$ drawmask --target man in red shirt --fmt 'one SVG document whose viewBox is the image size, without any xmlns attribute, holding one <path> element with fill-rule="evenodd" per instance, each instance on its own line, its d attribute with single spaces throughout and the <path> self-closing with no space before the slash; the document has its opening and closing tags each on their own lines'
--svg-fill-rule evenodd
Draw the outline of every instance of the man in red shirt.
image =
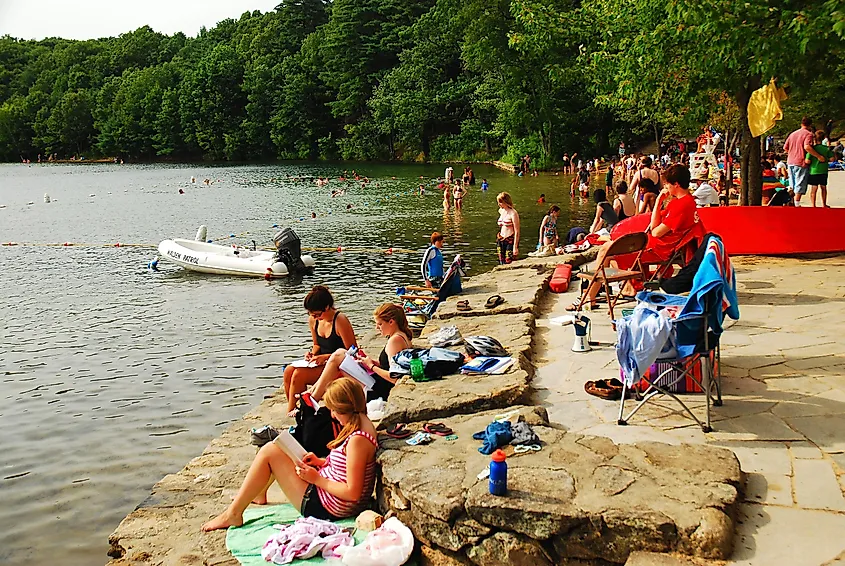
<svg viewBox="0 0 845 566">
<path fill-rule="evenodd" d="M 706 233 L 705 229 L 698 216 L 695 200 L 689 192 L 691 176 L 688 167 L 678 164 L 669 166 L 662 177 L 665 186 L 656 200 L 648 230 L 648 243 L 640 258 L 644 264 L 658 264 L 668 260 L 679 245 L 692 240 L 700 243 Z M 611 262 L 605 257 L 612 242 L 607 242 L 602 247 L 597 257 L 597 264 L 609 266 Z M 594 283 L 587 291 L 590 305 L 595 306 L 597 296 L 601 288 L 600 283 Z M 577 303 L 566 309 L 577 310 Z M 669 198 L 671 200 L 664 210 L 664 204 Z"/>
<path fill-rule="evenodd" d="M 808 163 L 805 163 L 805 154 L 809 153 L 821 162 L 826 162 L 825 157 L 818 153 L 813 146 L 813 139 L 812 122 L 810 118 L 803 116 L 800 128 L 790 134 L 784 144 L 784 150 L 788 152 L 787 162 L 789 173 L 790 188 L 795 192 L 795 206 L 800 206 L 801 196 L 807 193 L 808 185 Z"/>
</svg>

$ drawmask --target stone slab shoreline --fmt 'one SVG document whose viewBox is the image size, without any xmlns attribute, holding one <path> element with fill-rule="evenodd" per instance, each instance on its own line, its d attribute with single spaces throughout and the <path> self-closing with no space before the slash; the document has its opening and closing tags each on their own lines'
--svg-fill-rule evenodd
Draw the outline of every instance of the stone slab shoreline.
<svg viewBox="0 0 845 566">
<path fill-rule="evenodd" d="M 633 563 L 692 563 L 677 557 L 686 554 L 693 562 L 728 559 L 732 550 L 735 521 L 746 479 L 733 452 L 724 448 L 646 442 L 618 446 L 608 439 L 570 433 L 550 422 L 544 408 L 532 405 L 531 381 L 534 375 L 534 322 L 540 313 L 553 267 L 563 262 L 578 266 L 595 258 L 595 248 L 583 254 L 523 260 L 466 280 L 461 298 L 469 301 L 472 311 L 457 311 L 454 297 L 442 305 L 418 342 L 442 326 L 456 325 L 463 335 L 487 334 L 498 338 L 518 362 L 503 376 L 455 376 L 420 384 L 404 378 L 393 389 L 381 428 L 398 422 L 418 424 L 435 419 L 456 430 L 458 441 L 439 439 L 426 447 L 414 447 L 383 437 L 376 496 L 381 512 L 393 511 L 411 528 L 420 544 L 419 562 L 424 565 L 601 565 Z M 109 566 L 148 565 L 237 565 L 225 548 L 225 532 L 202 533 L 199 526 L 226 506 L 230 495 L 239 485 L 256 451 L 248 442 L 248 429 L 268 423 L 281 427 L 291 422 L 284 414 L 284 393 L 280 390 L 231 426 L 179 472 L 166 476 L 110 536 Z M 514 455 L 509 447 L 509 494 L 503 498 L 488 495 L 486 481 L 476 479 L 490 458 L 476 451 L 480 443 L 470 437 L 504 411 L 531 422 L 542 441 L 542 452 Z M 484 309 L 487 296 L 499 293 L 506 301 L 495 309 Z"/>
</svg>

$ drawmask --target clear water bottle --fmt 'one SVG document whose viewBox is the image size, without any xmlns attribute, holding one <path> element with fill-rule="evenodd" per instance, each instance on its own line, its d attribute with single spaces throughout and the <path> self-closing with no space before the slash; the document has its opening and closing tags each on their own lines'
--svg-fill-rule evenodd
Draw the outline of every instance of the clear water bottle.
<svg viewBox="0 0 845 566">
<path fill-rule="evenodd" d="M 419 356 L 418 352 L 414 351 L 409 364 L 410 368 L 411 377 L 416 381 L 422 380 L 424 377 L 424 368 L 423 363 Z"/>
<path fill-rule="evenodd" d="M 492 455 L 492 459 L 489 466 L 490 471 L 489 478 L 489 494 L 501 496 L 506 494 L 507 490 L 507 471 L 506 454 L 501 449 L 497 449 Z"/>
</svg>

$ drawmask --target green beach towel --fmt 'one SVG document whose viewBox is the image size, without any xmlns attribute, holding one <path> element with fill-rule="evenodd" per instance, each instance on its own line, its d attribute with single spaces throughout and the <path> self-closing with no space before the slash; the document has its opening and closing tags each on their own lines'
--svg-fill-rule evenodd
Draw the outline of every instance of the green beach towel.
<svg viewBox="0 0 845 566">
<path fill-rule="evenodd" d="M 240 527 L 232 527 L 227 530 L 226 539 L 226 547 L 243 566 L 266 566 L 271 563 L 266 562 L 261 555 L 262 548 L 271 535 L 278 531 L 272 528 L 274 524 L 290 524 L 302 516 L 291 504 L 283 504 L 248 508 L 244 513 L 244 525 Z M 328 562 L 319 555 L 307 560 L 294 560 L 293 564 L 323 564 Z M 335 523 L 342 527 L 354 527 L 356 519 L 350 518 Z M 362 532 L 356 532 L 354 536 L 355 544 L 360 544 L 367 534 Z"/>
</svg>

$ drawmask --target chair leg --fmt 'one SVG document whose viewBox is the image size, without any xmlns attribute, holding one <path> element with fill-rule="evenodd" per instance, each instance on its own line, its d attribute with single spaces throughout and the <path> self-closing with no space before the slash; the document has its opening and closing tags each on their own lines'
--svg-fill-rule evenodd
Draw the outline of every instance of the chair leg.
<svg viewBox="0 0 845 566">
<path fill-rule="evenodd" d="M 617 420 L 617 424 L 621 426 L 627 425 L 627 420 L 623 419 L 625 402 L 627 395 L 628 390 L 627 381 L 623 375 L 623 387 L 618 416 Z"/>
<path fill-rule="evenodd" d="M 708 433 L 712 431 L 710 412 L 712 388 L 711 385 L 711 375 L 710 358 L 709 353 L 705 356 L 702 356 L 699 362 L 702 373 L 702 387 L 705 393 L 705 401 L 706 405 L 705 420 L 706 424 L 702 426 L 702 430 L 704 433 Z"/>
<path fill-rule="evenodd" d="M 614 302 L 614 297 L 611 293 L 610 284 L 605 278 L 604 282 L 605 294 L 606 294 L 610 318 L 612 321 L 616 319 L 615 318 L 613 310 Z"/>
</svg>

